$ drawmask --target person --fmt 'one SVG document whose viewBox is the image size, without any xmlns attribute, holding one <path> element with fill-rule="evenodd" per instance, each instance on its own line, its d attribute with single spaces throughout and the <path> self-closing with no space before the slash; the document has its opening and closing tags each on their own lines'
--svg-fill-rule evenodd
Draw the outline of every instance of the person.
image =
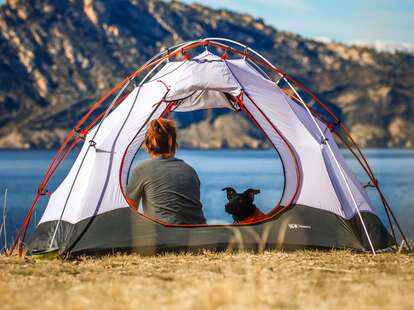
<svg viewBox="0 0 414 310">
<path fill-rule="evenodd" d="M 176 140 L 176 125 L 174 121 L 163 119 L 155 119 L 150 122 L 146 133 L 144 142 L 145 148 L 150 157 L 150 159 L 144 161 L 136 167 L 133 171 L 127 187 L 127 194 L 130 203 L 137 210 L 140 202 L 142 199 L 144 214 L 165 223 L 174 224 L 205 224 L 206 220 L 204 216 L 200 199 L 200 182 L 196 171 L 189 165 L 182 160 L 175 157 L 177 145 Z"/>
</svg>

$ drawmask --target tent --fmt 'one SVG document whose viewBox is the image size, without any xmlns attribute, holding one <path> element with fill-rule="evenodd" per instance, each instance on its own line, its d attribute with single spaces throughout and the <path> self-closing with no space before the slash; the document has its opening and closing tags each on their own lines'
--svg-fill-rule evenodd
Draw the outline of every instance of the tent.
<svg viewBox="0 0 414 310">
<path fill-rule="evenodd" d="M 31 238 L 27 248 L 28 253 L 39 253 L 56 250 L 65 255 L 93 254 L 121 251 L 149 254 L 170 251 L 223 250 L 229 248 L 257 249 L 342 248 L 376 252 L 396 245 L 394 224 L 400 228 L 365 158 L 350 136 L 343 137 L 342 132 L 349 133 L 343 123 L 312 93 L 291 77 L 274 66 L 253 49 L 232 40 L 217 38 L 210 38 L 183 43 L 158 54 L 92 106 L 66 139 L 48 169 L 16 239 L 21 252 L 28 225 L 38 201 L 49 196 L 47 207 Z M 284 168 L 285 182 L 281 200 L 264 221 L 245 225 L 173 225 L 160 222 L 130 209 L 125 192 L 132 160 L 142 146 L 148 122 L 155 118 L 165 116 L 172 111 L 183 112 L 214 108 L 227 108 L 235 113 L 244 113 L 260 129 L 279 155 Z M 367 194 L 367 189 L 353 174 L 347 165 L 332 135 L 340 136 L 345 145 L 351 145 L 350 149 L 367 173 L 372 187 L 378 191 L 391 225 L 387 228 L 381 220 Z M 62 161 L 75 145 L 84 142 L 81 151 L 63 182 L 52 192 L 46 191 L 46 186 Z M 290 88 L 290 95 L 281 89 L 282 82 Z M 304 93 L 312 99 L 313 105 L 304 102 Z M 201 49 L 201 53 L 194 57 L 190 54 Z M 96 116 L 97 108 L 103 108 L 102 112 Z M 137 77 L 145 73 L 137 85 Z M 272 72 L 276 78 L 271 78 L 268 72 Z"/>
</svg>

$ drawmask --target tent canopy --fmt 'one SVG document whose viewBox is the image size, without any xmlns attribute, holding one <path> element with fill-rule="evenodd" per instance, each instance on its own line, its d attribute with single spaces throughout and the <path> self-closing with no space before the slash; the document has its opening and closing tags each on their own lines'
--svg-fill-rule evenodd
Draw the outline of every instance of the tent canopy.
<svg viewBox="0 0 414 310">
<path fill-rule="evenodd" d="M 290 98 L 273 82 L 264 77 L 247 63 L 245 59 L 225 60 L 207 51 L 189 61 L 168 62 L 150 81 L 134 89 L 120 106 L 105 118 L 97 134 L 96 127 L 89 132 L 85 141 L 93 140 L 96 144 L 91 150 L 90 144 L 85 143 L 79 156 L 65 180 L 52 195 L 40 223 L 61 219 L 73 224 L 93 215 L 104 213 L 117 208 L 129 207 L 124 195 L 131 162 L 142 144 L 146 129 L 146 125 L 150 120 L 161 116 L 170 102 L 175 102 L 173 109 L 179 113 L 201 109 L 218 108 L 241 109 L 229 99 L 241 96 L 244 107 L 262 130 L 279 153 L 285 170 L 285 189 L 281 202 L 281 207 L 294 203 L 330 211 L 344 218 L 352 218 L 357 212 L 350 199 L 345 186 L 341 181 L 340 168 L 345 174 L 360 210 L 374 212 L 362 185 L 352 175 L 326 126 L 319 121 L 319 125 L 327 137 L 327 141 L 322 137 L 306 111 Z M 329 143 L 334 150 L 334 154 L 340 163 L 340 167 L 336 167 L 325 146 Z"/>
</svg>

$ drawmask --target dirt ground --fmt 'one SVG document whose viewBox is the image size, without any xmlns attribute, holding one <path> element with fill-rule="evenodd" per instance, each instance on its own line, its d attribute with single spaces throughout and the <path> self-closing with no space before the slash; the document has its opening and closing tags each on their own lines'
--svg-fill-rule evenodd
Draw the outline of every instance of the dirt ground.
<svg viewBox="0 0 414 310">
<path fill-rule="evenodd" d="M 73 261 L 51 260 L 35 260 L 31 258 L 0 257 L 0 309 L 7 309 L 210 309 L 240 309 L 244 308 L 267 309 L 285 308 L 290 309 L 336 309 L 340 308 L 355 309 L 414 309 L 414 254 L 380 254 L 376 256 L 340 251 L 325 252 L 311 251 L 298 252 L 232 253 L 172 254 L 150 257 L 143 257 L 136 255 L 119 255 L 96 258 L 82 258 Z"/>
</svg>

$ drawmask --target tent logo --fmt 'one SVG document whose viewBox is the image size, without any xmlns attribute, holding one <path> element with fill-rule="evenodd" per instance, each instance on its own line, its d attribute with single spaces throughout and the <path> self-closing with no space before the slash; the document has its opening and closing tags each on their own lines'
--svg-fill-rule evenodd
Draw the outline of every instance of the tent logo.
<svg viewBox="0 0 414 310">
<path fill-rule="evenodd" d="M 302 229 L 310 229 L 313 228 L 309 225 L 307 225 L 295 224 L 289 223 L 288 225 L 289 229 L 295 230 Z"/>
</svg>

